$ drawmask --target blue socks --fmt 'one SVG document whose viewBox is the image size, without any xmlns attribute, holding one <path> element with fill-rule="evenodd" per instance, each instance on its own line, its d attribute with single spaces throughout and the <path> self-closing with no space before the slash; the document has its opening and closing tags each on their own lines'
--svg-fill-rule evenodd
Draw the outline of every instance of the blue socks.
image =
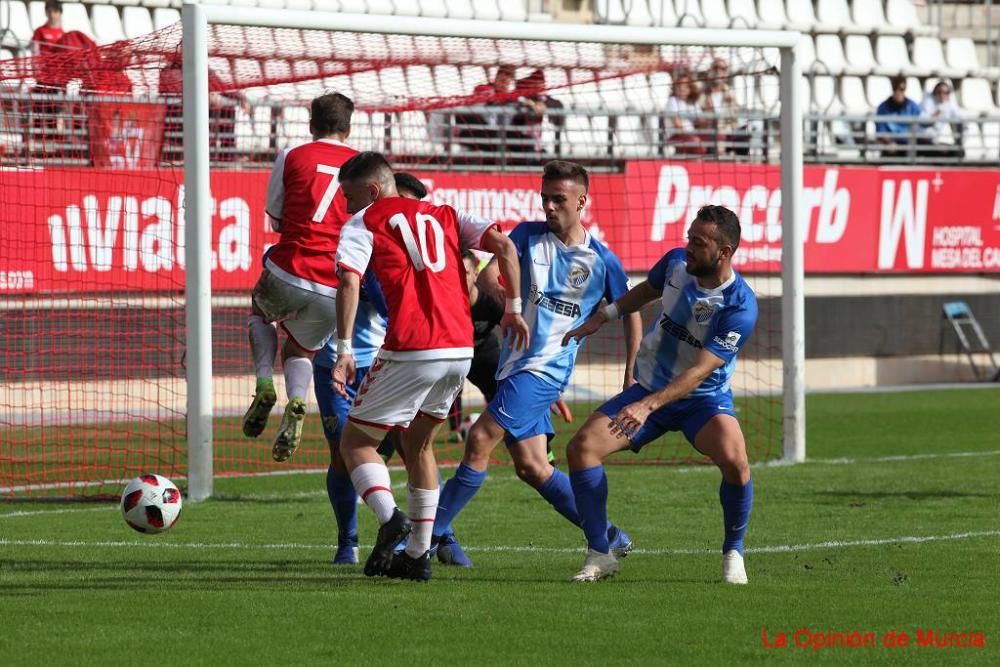
<svg viewBox="0 0 1000 667">
<path fill-rule="evenodd" d="M 350 477 L 339 475 L 331 464 L 328 468 L 326 483 L 328 495 L 338 526 L 338 539 L 342 540 L 348 538 L 357 540 L 357 495 Z"/>
<path fill-rule="evenodd" d="M 602 553 L 609 553 L 607 510 L 608 486 L 603 464 L 593 467 L 571 472 L 569 476 L 582 526 L 589 548 Z"/>
<path fill-rule="evenodd" d="M 753 483 L 751 478 L 746 485 L 731 484 L 724 480 L 721 483 L 719 494 L 720 500 L 723 510 L 725 535 L 722 549 L 723 553 L 734 549 L 743 555 L 743 540 L 751 512 L 753 501 Z"/>
<path fill-rule="evenodd" d="M 451 533 L 451 524 L 455 518 L 477 493 L 487 475 L 486 471 L 479 472 L 463 463 L 459 465 L 453 477 L 444 485 L 439 498 L 438 507 L 432 534 L 436 539 L 445 534 Z"/>
<path fill-rule="evenodd" d="M 537 490 L 540 495 L 553 506 L 555 510 L 576 526 L 581 527 L 581 520 L 577 508 L 572 485 L 568 476 L 558 468 L 554 468 L 554 472 L 546 482 Z"/>
</svg>

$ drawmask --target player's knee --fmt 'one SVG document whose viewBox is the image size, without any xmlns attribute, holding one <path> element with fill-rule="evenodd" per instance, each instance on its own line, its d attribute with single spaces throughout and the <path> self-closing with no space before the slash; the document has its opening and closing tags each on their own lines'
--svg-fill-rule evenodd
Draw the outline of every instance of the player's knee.
<svg viewBox="0 0 1000 667">
<path fill-rule="evenodd" d="M 487 429 L 481 427 L 477 424 L 470 429 L 466 442 L 465 449 L 465 457 L 467 461 L 482 462 L 488 462 L 489 457 L 496 443 Z"/>
<path fill-rule="evenodd" d="M 551 469 L 547 462 L 544 465 L 537 461 L 523 461 L 515 463 L 515 472 L 518 478 L 535 488 L 541 487 L 551 474 Z"/>
<path fill-rule="evenodd" d="M 744 483 L 750 478 L 748 458 L 743 443 L 738 441 L 732 441 L 721 448 L 715 462 L 726 480 L 735 483 Z"/>
</svg>

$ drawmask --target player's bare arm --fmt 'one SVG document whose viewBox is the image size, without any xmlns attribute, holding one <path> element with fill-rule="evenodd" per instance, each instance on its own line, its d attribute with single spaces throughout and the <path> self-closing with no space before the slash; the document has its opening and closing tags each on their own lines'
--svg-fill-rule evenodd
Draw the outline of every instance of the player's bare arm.
<svg viewBox="0 0 1000 667">
<path fill-rule="evenodd" d="M 633 373 L 637 356 L 639 351 L 643 335 L 641 314 L 637 311 L 628 314 L 622 319 L 623 332 L 626 345 L 626 359 L 624 376 L 623 381 L 623 389 L 626 389 L 636 382 Z"/>
<path fill-rule="evenodd" d="M 683 398 L 696 388 L 713 372 L 724 365 L 725 361 L 708 351 L 703 349 L 698 351 L 691 367 L 682 372 L 662 389 L 624 407 L 608 425 L 613 434 L 631 437 L 641 428 L 650 414 L 668 404 Z"/>
<path fill-rule="evenodd" d="M 631 289 L 613 304 L 616 316 L 610 318 L 606 308 L 599 309 L 580 326 L 567 332 L 562 341 L 562 345 L 566 347 L 571 339 L 579 342 L 598 331 L 605 323 L 622 315 L 637 314 L 646 305 L 660 297 L 663 292 L 650 285 L 648 281 L 644 281 Z M 635 353 L 629 354 L 630 366 L 635 360 L 641 338 L 641 319 L 637 320 L 638 341 L 635 347 Z M 626 332 L 627 339 L 630 345 L 632 340 Z"/>
<path fill-rule="evenodd" d="M 346 398 L 350 398 L 345 387 L 354 381 L 356 372 L 355 360 L 351 349 L 341 347 L 342 340 L 351 341 L 349 332 L 353 332 L 360 292 L 360 275 L 350 270 L 342 268 L 338 272 L 340 280 L 337 297 L 337 332 L 348 332 L 347 339 L 338 340 L 338 354 L 336 364 L 333 370 L 333 387 L 336 392 Z"/>
<path fill-rule="evenodd" d="M 529 341 L 529 331 L 526 323 L 521 316 L 520 269 L 516 248 L 509 238 L 494 227 L 484 233 L 480 240 L 480 249 L 494 254 L 494 261 L 503 279 L 507 306 L 500 324 L 504 339 L 510 338 L 511 347 L 515 350 L 525 349 Z"/>
</svg>

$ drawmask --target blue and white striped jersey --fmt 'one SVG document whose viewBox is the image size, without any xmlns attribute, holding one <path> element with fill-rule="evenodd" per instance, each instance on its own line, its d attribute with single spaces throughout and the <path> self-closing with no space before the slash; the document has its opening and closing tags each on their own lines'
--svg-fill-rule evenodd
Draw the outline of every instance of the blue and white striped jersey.
<svg viewBox="0 0 1000 667">
<path fill-rule="evenodd" d="M 629 290 L 627 277 L 617 257 L 601 243 L 588 233 L 582 244 L 569 248 L 552 233 L 544 222 L 523 222 L 510 233 L 520 259 L 521 279 L 521 294 L 524 302 L 522 315 L 532 333 L 526 350 L 513 351 L 504 340 L 497 376 L 498 381 L 520 371 L 533 372 L 560 389 L 565 388 L 572 372 L 579 345 L 573 340 L 565 348 L 561 344 L 564 334 L 584 321 L 600 306 L 603 298 L 613 302 Z"/>
<path fill-rule="evenodd" d="M 352 345 L 356 368 L 365 368 L 371 366 L 377 353 L 384 341 L 387 327 L 386 308 L 381 288 L 374 276 L 371 272 L 366 272 L 360 293 L 352 340 Z M 315 356 L 314 365 L 333 368 L 337 361 L 336 344 L 336 337 L 332 337 L 328 342 Z"/>
<path fill-rule="evenodd" d="M 746 343 L 753 331 L 758 313 L 755 293 L 736 271 L 723 285 L 713 289 L 700 288 L 695 277 L 687 273 L 685 248 L 678 248 L 668 252 L 649 272 L 647 280 L 651 285 L 663 291 L 661 299 L 662 311 L 643 339 L 636 362 L 635 377 L 642 386 L 651 391 L 662 389 L 678 375 L 692 366 L 697 350 L 705 349 L 726 362 L 691 392 L 690 396 L 704 396 L 728 391 L 738 352 Z"/>
</svg>

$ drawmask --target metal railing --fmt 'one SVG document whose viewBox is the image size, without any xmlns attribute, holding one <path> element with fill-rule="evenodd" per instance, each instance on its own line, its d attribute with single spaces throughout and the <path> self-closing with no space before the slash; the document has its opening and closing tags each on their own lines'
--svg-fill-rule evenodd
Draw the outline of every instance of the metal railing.
<svg viewBox="0 0 1000 667">
<path fill-rule="evenodd" d="M 357 111 L 350 143 L 359 149 L 383 151 L 399 164 L 454 165 L 468 170 L 518 168 L 554 158 L 575 159 L 596 169 L 617 170 L 629 159 L 720 160 L 778 163 L 781 158 L 780 126 L 777 114 L 756 109 L 723 114 L 699 113 L 695 119 L 670 114 L 553 107 L 540 114 L 518 105 L 487 105 L 422 111 Z M 951 140 L 941 140 L 930 132 L 931 118 L 811 113 L 804 118 L 804 160 L 819 163 L 1000 164 L 1000 116 L 977 117 L 949 123 Z M 119 102 L 123 99 L 22 93 L 6 95 L 0 103 L 0 162 L 5 166 L 85 166 L 93 164 L 91 150 L 94 139 L 88 105 Z M 221 168 L 269 168 L 278 149 L 308 141 L 308 114 L 303 108 L 259 103 L 247 113 L 227 100 L 209 112 L 212 165 Z M 180 166 L 183 144 L 179 98 L 128 99 L 128 103 L 167 106 L 163 122 L 152 129 L 160 138 L 159 162 L 143 167 Z M 881 121 L 905 126 L 906 131 L 890 135 L 875 131 Z M 693 121 L 685 130 L 677 128 L 678 121 Z"/>
</svg>

